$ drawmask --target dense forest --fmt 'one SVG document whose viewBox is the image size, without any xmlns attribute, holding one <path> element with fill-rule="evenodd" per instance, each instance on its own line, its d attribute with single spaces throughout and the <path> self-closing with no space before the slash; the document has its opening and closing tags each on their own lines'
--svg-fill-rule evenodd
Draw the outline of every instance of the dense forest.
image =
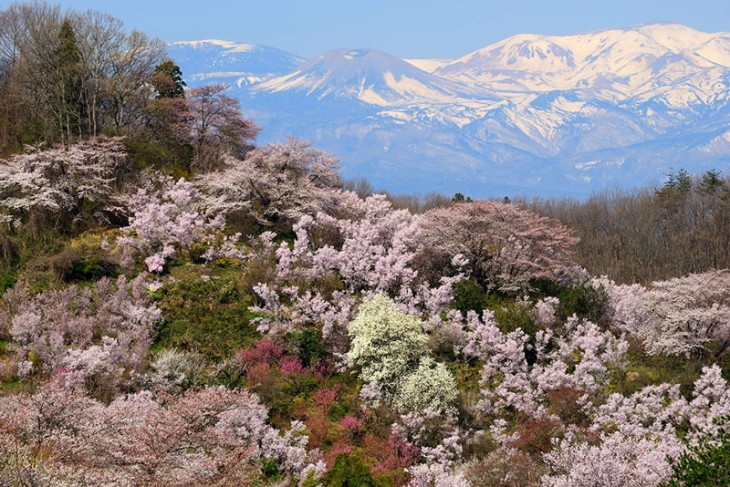
<svg viewBox="0 0 730 487">
<path fill-rule="evenodd" d="M 79 13 L 38 2 L 13 4 L 0 11 L 0 370 L 0 486 L 298 485 L 303 486 L 670 486 L 730 484 L 730 180 L 716 170 L 695 176 L 675 170 L 661 187 L 593 195 L 586 201 L 514 198 L 474 200 L 465 195 L 419 197 L 374 191 L 367 181 L 342 181 L 337 158 L 296 139 L 256 145 L 257 127 L 221 84 L 188 89 L 163 43 L 138 32 L 128 33 L 118 19 L 96 12 Z"/>
</svg>

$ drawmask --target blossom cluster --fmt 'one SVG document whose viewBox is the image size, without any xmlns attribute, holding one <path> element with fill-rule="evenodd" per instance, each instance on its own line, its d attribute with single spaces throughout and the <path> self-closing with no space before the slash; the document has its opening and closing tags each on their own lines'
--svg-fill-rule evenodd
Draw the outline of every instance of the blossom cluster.
<svg viewBox="0 0 730 487">
<path fill-rule="evenodd" d="M 263 304 L 251 310 L 266 314 L 259 321 L 261 332 L 291 331 L 306 323 L 320 323 L 325 337 L 334 337 L 343 333 L 354 316 L 355 306 L 360 300 L 380 294 L 388 296 L 409 312 L 424 312 L 430 317 L 446 310 L 452 298 L 452 285 L 463 277 L 458 273 L 444 277 L 434 286 L 421 279 L 414 263 L 421 246 L 421 233 L 418 217 L 405 210 L 395 210 L 383 195 L 376 195 L 363 199 L 351 192 L 339 192 L 337 196 L 338 202 L 336 216 L 320 212 L 314 217 L 304 215 L 294 227 L 296 238 L 292 247 L 283 241 L 277 248 L 270 244 L 261 247 L 275 254 L 275 273 L 268 282 L 262 282 L 255 289 Z M 340 344 L 337 351 L 344 353 L 347 342 Z M 264 234 L 262 238 L 271 239 L 271 234 Z"/>
<path fill-rule="evenodd" d="M 319 476 L 325 468 L 315 452 L 307 452 L 307 437 L 302 435 L 303 425 L 295 422 L 287 432 L 282 433 L 266 423 L 268 412 L 255 395 L 245 391 L 230 391 L 218 386 L 176 395 L 144 391 L 119 397 L 107 404 L 96 401 L 80 390 L 66 386 L 59 377 L 32 394 L 24 393 L 0 399 L 0 456 L 14 460 L 0 464 L 0 473 L 5 480 L 38 484 L 67 485 L 87 484 L 117 486 L 174 484 L 181 485 L 198 485 L 211 482 L 215 485 L 247 484 L 259 478 L 262 460 L 267 459 L 276 463 L 281 473 L 291 477 Z"/>
<path fill-rule="evenodd" d="M 27 375 L 33 371 L 43 374 L 49 374 L 60 369 L 68 371 L 67 377 L 85 381 L 93 378 L 107 385 L 115 386 L 130 379 L 130 373 L 142 370 L 146 364 L 146 358 L 155 328 L 161 319 L 161 312 L 147 297 L 145 276 L 141 275 L 131 281 L 121 276 L 116 282 L 104 277 L 91 287 L 83 288 L 75 285 L 59 290 L 48 291 L 32 296 L 26 288 L 19 286 L 5 293 L 3 297 L 9 311 L 0 316 L 1 326 L 7 329 L 14 342 L 19 375 Z"/>
<path fill-rule="evenodd" d="M 214 232 L 222 229 L 224 221 L 222 216 L 210 217 L 205 208 L 201 196 L 195 186 L 181 178 L 177 181 L 168 178 L 162 181 L 161 189 L 141 189 L 127 198 L 127 205 L 132 215 L 128 226 L 122 229 L 125 235 L 117 239 L 117 243 L 125 249 L 124 262 L 129 264 L 134 255 L 141 255 L 149 272 L 162 273 L 167 260 L 175 256 L 181 251 L 188 251 L 195 243 L 205 241 Z"/>
</svg>

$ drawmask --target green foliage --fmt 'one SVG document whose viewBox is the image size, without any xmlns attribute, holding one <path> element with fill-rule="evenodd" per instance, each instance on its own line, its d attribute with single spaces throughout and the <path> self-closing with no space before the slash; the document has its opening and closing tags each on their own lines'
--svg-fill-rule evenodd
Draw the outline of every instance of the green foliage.
<svg viewBox="0 0 730 487">
<path fill-rule="evenodd" d="M 176 179 L 189 176 L 191 163 L 193 156 L 193 149 L 190 144 L 150 140 L 146 137 L 139 135 L 130 135 L 125 138 L 124 143 L 128 159 L 134 168 L 139 171 L 148 168 L 155 168 Z"/>
<path fill-rule="evenodd" d="M 469 202 L 473 202 L 472 198 L 464 195 L 458 192 L 452 197 L 451 201 L 457 203 Z"/>
<path fill-rule="evenodd" d="M 333 466 L 329 472 L 323 477 L 322 484 L 327 487 L 377 487 L 383 484 L 374 480 L 368 468 L 358 456 L 345 454 L 339 454 L 336 458 Z"/>
<path fill-rule="evenodd" d="M 673 464 L 673 474 L 670 480 L 661 485 L 665 487 L 689 487 L 693 486 L 702 487 L 717 487 L 730 485 L 730 432 L 727 427 L 729 417 L 724 417 L 724 425 L 720 427 L 716 435 L 702 437 L 696 446 L 691 446 L 688 450 L 681 454 L 677 461 Z"/>
<path fill-rule="evenodd" d="M 699 185 L 699 191 L 706 194 L 716 194 L 728 189 L 726 184 L 720 177 L 720 171 L 714 170 L 710 170 L 703 174 L 701 177 Z"/>
<path fill-rule="evenodd" d="M 684 169 L 679 169 L 676 174 L 673 171 L 667 174 L 667 180 L 662 188 L 656 191 L 657 196 L 664 197 L 674 197 L 688 194 L 692 188 L 692 180 L 688 172 Z"/>
<path fill-rule="evenodd" d="M 156 337 L 155 346 L 161 348 L 176 348 L 192 351 L 197 351 L 217 360 L 226 358 L 234 351 L 245 345 L 252 343 L 259 335 L 249 322 L 251 315 L 249 311 L 250 297 L 241 293 L 236 282 L 227 278 L 210 278 L 206 281 L 195 276 L 169 283 L 155 293 L 160 308 L 163 312 L 164 321 Z"/>
<path fill-rule="evenodd" d="M 630 353 L 628 357 L 629 361 L 627 368 L 614 370 L 608 382 L 608 388 L 610 392 L 618 392 L 624 395 L 629 395 L 639 391 L 646 386 L 658 385 L 664 383 L 675 383 L 680 385 L 680 390 L 685 397 L 690 397 L 694 382 L 699 378 L 704 364 L 698 361 L 679 356 L 670 357 L 661 355 L 649 356 L 637 350 Z"/>
<path fill-rule="evenodd" d="M 80 52 L 77 45 L 74 30 L 70 20 L 66 19 L 62 23 L 59 35 L 59 46 L 55 54 L 54 58 L 59 83 L 57 87 L 59 91 L 55 94 L 58 113 L 56 115 L 65 134 L 61 135 L 63 140 L 68 141 L 82 133 L 81 126 L 84 116 L 84 108 L 82 90 L 82 61 Z"/>
<path fill-rule="evenodd" d="M 180 67 L 171 60 L 168 60 L 155 67 L 155 72 L 152 78 L 152 83 L 157 93 L 157 98 L 179 98 L 184 97 L 186 84 L 183 78 Z"/>
<path fill-rule="evenodd" d="M 559 297 L 560 303 L 557 314 L 559 320 L 563 321 L 574 314 L 581 318 L 598 323 L 608 303 L 608 298 L 604 290 L 596 288 L 587 284 L 580 284 L 569 287 L 560 292 Z"/>
<path fill-rule="evenodd" d="M 294 348 L 294 352 L 297 356 L 304 367 L 311 367 L 321 362 L 327 355 L 323 339 L 321 329 L 312 329 L 294 333 L 290 333 L 286 335 L 286 341 Z"/>
<path fill-rule="evenodd" d="M 490 308 L 494 313 L 495 319 L 501 330 L 506 333 L 521 329 L 530 336 L 534 336 L 538 329 L 535 320 L 533 307 L 527 302 L 501 298 L 493 294 L 490 298 Z"/>
<path fill-rule="evenodd" d="M 475 279 L 470 277 L 469 279 L 463 279 L 454 284 L 453 289 L 453 307 L 465 314 L 469 311 L 473 311 L 480 313 L 487 307 L 487 297 L 486 293 L 480 284 Z"/>
</svg>

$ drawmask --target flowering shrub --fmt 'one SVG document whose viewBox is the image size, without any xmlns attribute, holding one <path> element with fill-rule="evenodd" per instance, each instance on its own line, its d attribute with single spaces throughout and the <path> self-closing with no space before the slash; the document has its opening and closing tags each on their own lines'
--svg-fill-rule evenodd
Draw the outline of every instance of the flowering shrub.
<svg viewBox="0 0 730 487">
<path fill-rule="evenodd" d="M 357 316 L 348 329 L 352 342 L 347 356 L 350 364 L 359 368 L 361 378 L 378 389 L 396 410 L 403 412 L 430 408 L 440 412 L 447 409 L 456 398 L 456 384 L 453 377 L 443 364 L 437 364 L 427 354 L 427 337 L 423 330 L 419 319 L 400 310 L 393 301 L 379 295 L 360 306 Z"/>
<path fill-rule="evenodd" d="M 348 331 L 352 339 L 348 360 L 351 365 L 360 368 L 360 377 L 367 382 L 376 382 L 389 392 L 393 392 L 406 374 L 418 367 L 419 361 L 427 352 L 426 344 L 427 338 L 421 327 L 419 319 L 402 311 L 390 300 L 382 296 L 376 296 L 371 300 L 362 304 L 355 319 L 350 325 Z"/>
<path fill-rule="evenodd" d="M 203 356 L 195 353 L 182 351 L 175 349 L 167 349 L 160 352 L 155 359 L 150 365 L 151 369 L 146 376 L 146 383 L 153 390 L 159 388 L 166 390 L 173 390 L 177 388 L 185 388 L 198 385 L 202 382 L 205 371 L 206 364 Z"/>
<path fill-rule="evenodd" d="M 430 357 L 423 357 L 414 371 L 408 374 L 401 380 L 393 400 L 393 405 L 396 410 L 403 413 L 410 411 L 418 411 L 429 408 L 439 411 L 446 410 L 452 406 L 457 396 L 457 391 L 455 379 L 444 364 L 434 362 Z"/>
</svg>

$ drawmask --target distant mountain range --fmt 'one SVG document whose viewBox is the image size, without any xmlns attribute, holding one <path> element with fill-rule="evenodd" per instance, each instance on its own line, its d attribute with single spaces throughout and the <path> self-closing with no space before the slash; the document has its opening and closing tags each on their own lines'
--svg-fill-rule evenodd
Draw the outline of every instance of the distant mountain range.
<svg viewBox="0 0 730 487">
<path fill-rule="evenodd" d="M 399 192 L 459 192 L 473 196 L 560 195 L 583 197 L 595 190 L 660 182 L 666 173 L 683 167 L 692 173 L 715 169 L 730 172 L 730 33 L 703 33 L 679 24 L 656 24 L 568 36 L 517 35 L 454 60 L 432 59 L 401 59 L 373 49 L 335 49 L 309 60 L 269 47 L 214 40 L 171 43 L 168 54 L 179 63 L 190 86 L 219 81 L 231 85 L 231 94 L 240 99 L 245 113 L 263 127 L 261 143 L 293 136 L 312 140 L 318 147 L 339 155 L 345 177 L 365 176 L 377 187 Z"/>
</svg>

